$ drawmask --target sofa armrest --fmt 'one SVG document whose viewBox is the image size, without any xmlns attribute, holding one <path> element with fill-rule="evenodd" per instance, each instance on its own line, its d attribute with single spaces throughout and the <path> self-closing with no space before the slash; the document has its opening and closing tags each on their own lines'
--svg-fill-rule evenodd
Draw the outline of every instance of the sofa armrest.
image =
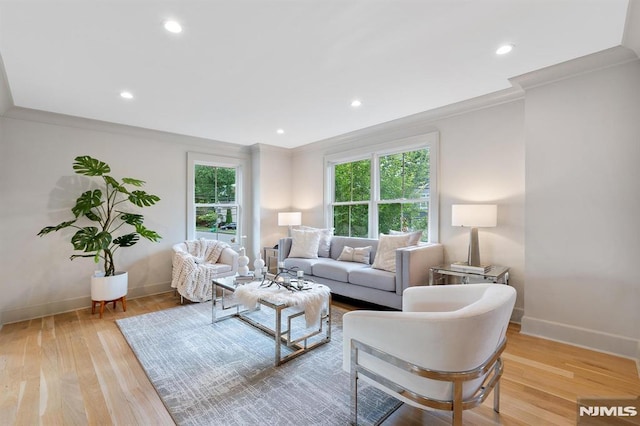
<svg viewBox="0 0 640 426">
<path fill-rule="evenodd" d="M 436 243 L 428 243 L 397 249 L 396 252 L 396 281 L 397 279 L 396 293 L 401 296 L 405 289 L 411 286 L 428 285 L 429 279 L 429 268 L 443 263 L 444 259 L 444 254 L 443 245 Z"/>
<path fill-rule="evenodd" d="M 292 243 L 292 238 L 290 237 L 280 238 L 278 245 L 278 260 L 279 262 L 283 262 L 289 255 L 291 249 Z"/>
<path fill-rule="evenodd" d="M 221 263 L 233 266 L 232 267 L 232 272 L 236 273 L 238 270 L 238 262 L 239 254 L 233 249 L 227 246 L 221 253 L 217 263 Z"/>
</svg>

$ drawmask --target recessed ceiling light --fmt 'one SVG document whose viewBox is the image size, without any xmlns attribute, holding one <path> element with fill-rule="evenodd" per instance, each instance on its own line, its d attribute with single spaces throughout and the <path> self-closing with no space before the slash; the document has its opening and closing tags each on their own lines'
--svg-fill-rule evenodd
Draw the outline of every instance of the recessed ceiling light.
<svg viewBox="0 0 640 426">
<path fill-rule="evenodd" d="M 121 97 L 125 99 L 133 99 L 133 94 L 130 92 L 126 91 L 122 91 L 120 94 Z"/>
<path fill-rule="evenodd" d="M 164 22 L 164 28 L 168 31 L 172 33 L 178 33 L 182 32 L 182 28 L 180 24 L 176 21 L 170 20 L 168 20 Z"/>
<path fill-rule="evenodd" d="M 361 101 L 356 99 L 351 102 L 351 106 L 354 107 L 358 107 L 362 105 Z"/>
<path fill-rule="evenodd" d="M 511 52 L 514 47 L 514 45 L 512 44 L 506 44 L 501 46 L 496 50 L 496 54 L 499 55 L 503 55 L 508 53 Z"/>
<path fill-rule="evenodd" d="M 277 129 L 276 133 L 281 135 L 285 133 L 283 129 Z"/>
</svg>

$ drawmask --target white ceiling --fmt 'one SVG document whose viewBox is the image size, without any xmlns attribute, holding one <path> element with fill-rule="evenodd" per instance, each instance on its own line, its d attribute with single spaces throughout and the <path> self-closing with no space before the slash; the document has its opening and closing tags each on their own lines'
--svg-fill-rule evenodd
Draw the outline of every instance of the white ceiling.
<svg viewBox="0 0 640 426">
<path fill-rule="evenodd" d="M 286 147 L 298 146 L 510 87 L 508 78 L 621 44 L 628 0 L 191 0 L 169 1 L 139 0 L 0 0 L 0 49 L 15 106 L 23 107 L 242 144 L 263 143 Z M 178 35 L 166 32 L 161 24 L 170 17 L 182 23 L 184 30 Z M 516 44 L 512 54 L 497 57 L 494 50 L 504 42 Z M 119 97 L 121 90 L 130 90 L 136 98 L 128 101 Z M 349 105 L 356 97 L 363 105 L 356 109 Z M 275 133 L 279 127 L 286 131 L 281 136 Z"/>
</svg>

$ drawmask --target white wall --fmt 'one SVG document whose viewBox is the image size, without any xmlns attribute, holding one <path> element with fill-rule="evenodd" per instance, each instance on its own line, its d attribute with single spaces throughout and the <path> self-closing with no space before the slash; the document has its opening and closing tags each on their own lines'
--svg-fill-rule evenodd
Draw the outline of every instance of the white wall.
<svg viewBox="0 0 640 426">
<path fill-rule="evenodd" d="M 129 271 L 129 297 L 169 290 L 171 274 L 171 245 L 186 238 L 186 152 L 191 151 L 248 158 L 248 154 L 237 146 L 175 135 L 16 109 L 13 115 L 20 118 L 0 117 L 0 196 L 0 268 L 2 272 L 0 310 L 2 323 L 83 307 L 90 305 L 89 277 L 98 267 L 89 259 L 68 260 L 73 251 L 69 240 L 72 231 L 65 230 L 40 237 L 36 235 L 42 227 L 59 223 L 70 218 L 70 210 L 79 194 L 88 187 L 88 178 L 73 174 L 72 161 L 77 155 L 91 155 L 110 164 L 113 176 L 138 178 L 147 181 L 145 190 L 162 198 L 158 205 L 140 210 L 145 216 L 145 225 L 164 236 L 160 243 L 152 243 L 143 239 L 135 247 L 119 250 L 116 267 Z"/>
<path fill-rule="evenodd" d="M 511 266 L 511 284 L 519 291 L 514 318 L 518 320 L 522 316 L 524 288 L 524 150 L 523 125 L 524 102 L 516 96 L 510 96 L 506 102 L 493 107 L 479 107 L 496 100 L 491 96 L 484 101 L 475 100 L 455 107 L 456 111 L 466 110 L 466 112 L 452 114 L 449 108 L 383 125 L 296 149 L 293 158 L 293 206 L 302 209 L 311 226 L 324 226 L 326 217 L 323 206 L 324 168 L 324 156 L 359 147 L 371 147 L 375 145 L 435 131 L 440 131 L 440 228 L 440 242 L 445 245 L 445 255 L 448 260 L 466 260 L 469 230 L 451 227 L 451 205 L 457 203 L 483 202 L 499 204 L 499 227 L 480 230 L 481 257 L 484 262 Z"/>
<path fill-rule="evenodd" d="M 527 89 L 525 114 L 526 144 L 526 288 L 523 332 L 569 342 L 631 357 L 640 356 L 636 351 L 640 340 L 640 283 L 636 263 L 640 255 L 640 72 L 638 59 L 615 66 L 608 66 L 592 72 L 580 72 L 549 83 L 537 84 Z"/>
<path fill-rule="evenodd" d="M 272 247 L 277 244 L 279 239 L 287 235 L 288 229 L 284 227 L 279 227 L 277 223 L 278 212 L 291 211 L 292 207 L 291 196 L 292 185 L 291 166 L 291 150 L 262 144 L 253 147 L 253 156 L 254 171 L 259 187 L 259 191 L 256 195 L 259 205 L 257 216 L 259 222 L 260 250 L 264 247 Z M 257 253 L 253 253 L 250 257 L 253 259 Z"/>
</svg>

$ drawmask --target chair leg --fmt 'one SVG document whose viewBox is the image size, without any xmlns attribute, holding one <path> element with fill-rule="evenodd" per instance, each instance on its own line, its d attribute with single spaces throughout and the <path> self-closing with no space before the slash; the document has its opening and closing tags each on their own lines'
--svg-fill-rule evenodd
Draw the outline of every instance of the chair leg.
<svg viewBox="0 0 640 426">
<path fill-rule="evenodd" d="M 462 426 L 462 414 L 463 410 L 462 403 L 462 388 L 463 382 L 455 380 L 453 388 L 453 407 L 452 424 L 455 426 Z"/>
<path fill-rule="evenodd" d="M 351 425 L 357 425 L 357 388 L 358 384 L 357 363 L 358 350 L 354 346 L 352 342 L 351 347 L 350 372 L 350 397 Z"/>
<path fill-rule="evenodd" d="M 494 387 L 493 391 L 494 393 L 494 412 L 499 413 L 500 392 L 500 380 L 498 380 Z"/>
</svg>

